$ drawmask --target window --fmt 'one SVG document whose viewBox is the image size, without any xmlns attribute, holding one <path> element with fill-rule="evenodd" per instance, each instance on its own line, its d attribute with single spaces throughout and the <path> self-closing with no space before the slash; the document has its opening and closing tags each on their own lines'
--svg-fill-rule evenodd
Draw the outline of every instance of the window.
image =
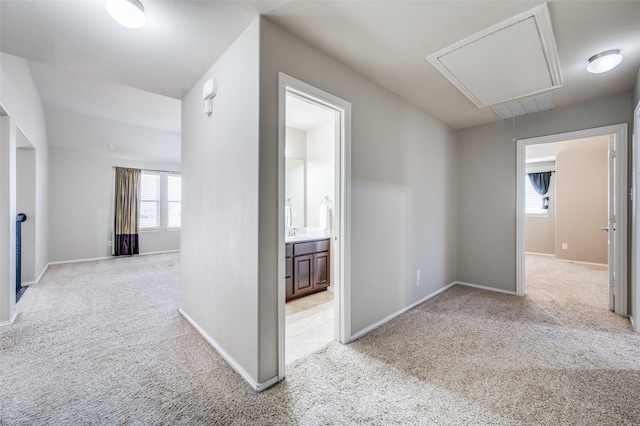
<svg viewBox="0 0 640 426">
<path fill-rule="evenodd" d="M 167 189 L 168 211 L 168 228 L 179 228 L 181 225 L 181 175 L 172 174 L 167 176 Z"/>
<path fill-rule="evenodd" d="M 549 209 L 542 209 L 543 203 L 543 197 L 537 193 L 531 184 L 529 177 L 526 174 L 524 179 L 525 183 L 525 214 L 530 215 L 549 215 Z"/>
<path fill-rule="evenodd" d="M 141 175 L 140 204 L 140 221 L 139 226 L 140 230 L 146 230 L 150 231 L 155 230 L 178 229 L 181 227 L 181 175 L 177 173 L 158 171 L 143 171 Z"/>
<path fill-rule="evenodd" d="M 139 225 L 140 229 L 152 229 L 160 227 L 160 175 L 146 172 L 142 172 L 141 177 L 141 185 L 140 216 L 140 221 Z"/>
</svg>

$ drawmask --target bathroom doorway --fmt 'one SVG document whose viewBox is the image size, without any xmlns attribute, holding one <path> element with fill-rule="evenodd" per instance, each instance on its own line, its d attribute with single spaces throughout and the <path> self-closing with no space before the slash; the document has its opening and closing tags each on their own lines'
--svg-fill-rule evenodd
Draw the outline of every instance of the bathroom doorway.
<svg viewBox="0 0 640 426">
<path fill-rule="evenodd" d="M 285 365 L 320 349 L 335 340 L 346 343 L 350 329 L 348 264 L 345 260 L 349 253 L 348 220 L 349 134 L 350 104 L 325 92 L 280 73 L 280 177 L 279 181 L 281 244 L 279 260 L 279 277 L 282 277 L 278 300 L 279 314 L 279 377 L 284 378 Z"/>
</svg>

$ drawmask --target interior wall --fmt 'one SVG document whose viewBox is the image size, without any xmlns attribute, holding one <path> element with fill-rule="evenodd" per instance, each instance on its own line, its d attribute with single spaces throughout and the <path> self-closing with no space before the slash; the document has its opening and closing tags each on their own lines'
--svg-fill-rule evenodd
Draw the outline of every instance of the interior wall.
<svg viewBox="0 0 640 426">
<path fill-rule="evenodd" d="M 182 100 L 183 225 L 182 230 L 180 310 L 197 326 L 200 331 L 254 387 L 262 381 L 258 376 L 259 353 L 258 346 L 258 293 L 263 284 L 258 278 L 258 205 L 260 197 L 271 197 L 268 193 L 259 193 L 259 135 L 258 131 L 259 73 L 259 21 L 255 20 L 204 75 Z M 210 77 L 218 81 L 218 92 L 213 101 L 213 114 L 208 118 L 202 111 L 202 86 Z"/>
<path fill-rule="evenodd" d="M 260 378 L 265 379 L 277 375 L 277 317 L 278 269 L 278 72 L 282 72 L 350 102 L 352 106 L 351 150 L 351 267 L 351 335 L 361 332 L 449 284 L 455 280 L 456 250 L 456 136 L 452 129 L 333 58 L 261 17 L 260 82 L 260 301 Z M 416 270 L 422 270 L 422 282 L 416 283 Z"/>
<path fill-rule="evenodd" d="M 0 104 L 10 119 L 3 120 L 3 126 L 12 126 L 2 130 L 15 134 L 17 127 L 29 141 L 35 150 L 36 175 L 35 252 L 35 267 L 37 277 L 43 272 L 48 262 L 48 183 L 48 148 L 43 105 L 26 60 L 15 56 L 0 53 Z M 0 187 L 0 198 L 9 199 L 11 188 L 15 191 L 15 180 Z M 0 270 L 15 273 L 15 268 L 4 260 L 0 264 Z M 15 232 L 15 203 L 13 212 L 3 211 L 0 217 L 7 217 L 13 215 L 13 232 Z M 5 305 L 9 302 L 4 291 L 0 295 L 0 305 Z M 8 171 L 9 164 L 3 161 L 0 168 Z M 0 323 L 6 320 L 0 312 Z M 4 209 L 8 208 L 8 204 L 2 204 L 0 208 Z M 12 164 L 15 168 L 15 155 Z"/>
<path fill-rule="evenodd" d="M 557 259 L 604 264 L 608 264 L 607 234 L 599 229 L 608 223 L 608 150 L 603 151 L 564 153 L 557 154 L 557 208 L 555 248 Z M 562 244 L 567 244 L 567 249 L 562 249 Z"/>
<path fill-rule="evenodd" d="M 321 202 L 327 195 L 331 201 L 335 200 L 335 122 L 331 121 L 320 125 L 307 131 L 307 156 L 306 166 L 307 176 L 306 205 L 307 218 L 306 222 L 308 227 L 319 228 L 319 213 Z"/>
<path fill-rule="evenodd" d="M 525 251 L 528 253 L 533 253 L 555 255 L 555 249 L 556 208 L 557 203 L 556 192 L 556 175 L 552 174 L 550 180 L 549 191 L 547 195 L 549 198 L 549 204 L 548 215 L 525 215 Z"/>
<path fill-rule="evenodd" d="M 632 93 L 626 93 L 593 101 L 515 118 L 515 124 L 510 119 L 464 129 L 458 131 L 457 173 L 458 215 L 457 276 L 458 280 L 503 290 L 516 292 L 516 140 L 630 122 L 632 115 Z M 479 205 L 491 207 L 478 209 Z M 488 184 L 493 190 L 486 191 Z"/>
<path fill-rule="evenodd" d="M 152 162 L 144 162 L 118 159 L 81 153 L 58 151 L 50 151 L 50 192 L 51 196 L 50 215 L 50 241 L 49 253 L 51 262 L 58 262 L 110 257 L 112 253 L 112 247 L 107 244 L 113 240 L 113 192 L 115 175 L 114 166 L 179 171 L 181 165 Z M 141 231 L 140 236 L 140 253 L 146 253 L 176 250 L 180 249 L 180 230 L 161 230 L 159 231 Z"/>
<path fill-rule="evenodd" d="M 36 280 L 36 266 L 35 262 L 36 238 L 36 157 L 34 149 L 17 149 L 16 156 L 16 214 L 25 213 L 27 217 L 26 221 L 21 223 L 21 284 L 26 285 L 32 283 Z"/>
</svg>

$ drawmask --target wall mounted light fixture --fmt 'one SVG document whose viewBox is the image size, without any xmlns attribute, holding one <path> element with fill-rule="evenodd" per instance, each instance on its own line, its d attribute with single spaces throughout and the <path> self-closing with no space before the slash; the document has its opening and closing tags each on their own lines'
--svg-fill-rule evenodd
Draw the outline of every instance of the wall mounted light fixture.
<svg viewBox="0 0 640 426">
<path fill-rule="evenodd" d="M 147 21 L 144 12 L 144 7 L 139 0 L 106 0 L 106 6 L 107 10 L 112 17 L 112 18 L 125 27 L 135 29 L 143 27 Z"/>
<path fill-rule="evenodd" d="M 597 54 L 589 58 L 589 63 L 587 67 L 587 71 L 591 73 L 603 73 L 612 70 L 622 62 L 623 57 L 620 53 L 620 49 L 615 49 L 611 50 L 608 50 Z"/>
<path fill-rule="evenodd" d="M 216 80 L 210 79 L 205 82 L 203 89 L 203 101 L 204 99 L 203 109 L 204 115 L 211 116 L 213 109 L 213 99 L 217 93 L 217 84 Z"/>
</svg>

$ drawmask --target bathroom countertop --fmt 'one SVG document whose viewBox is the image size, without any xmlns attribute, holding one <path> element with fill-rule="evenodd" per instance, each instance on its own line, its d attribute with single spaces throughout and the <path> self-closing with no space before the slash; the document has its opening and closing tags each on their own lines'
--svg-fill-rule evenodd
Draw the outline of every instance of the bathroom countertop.
<svg viewBox="0 0 640 426">
<path fill-rule="evenodd" d="M 305 234 L 301 234 L 303 235 L 289 236 L 285 236 L 285 243 L 292 243 L 309 241 L 325 239 L 329 238 L 329 235 L 323 235 Z"/>
</svg>

